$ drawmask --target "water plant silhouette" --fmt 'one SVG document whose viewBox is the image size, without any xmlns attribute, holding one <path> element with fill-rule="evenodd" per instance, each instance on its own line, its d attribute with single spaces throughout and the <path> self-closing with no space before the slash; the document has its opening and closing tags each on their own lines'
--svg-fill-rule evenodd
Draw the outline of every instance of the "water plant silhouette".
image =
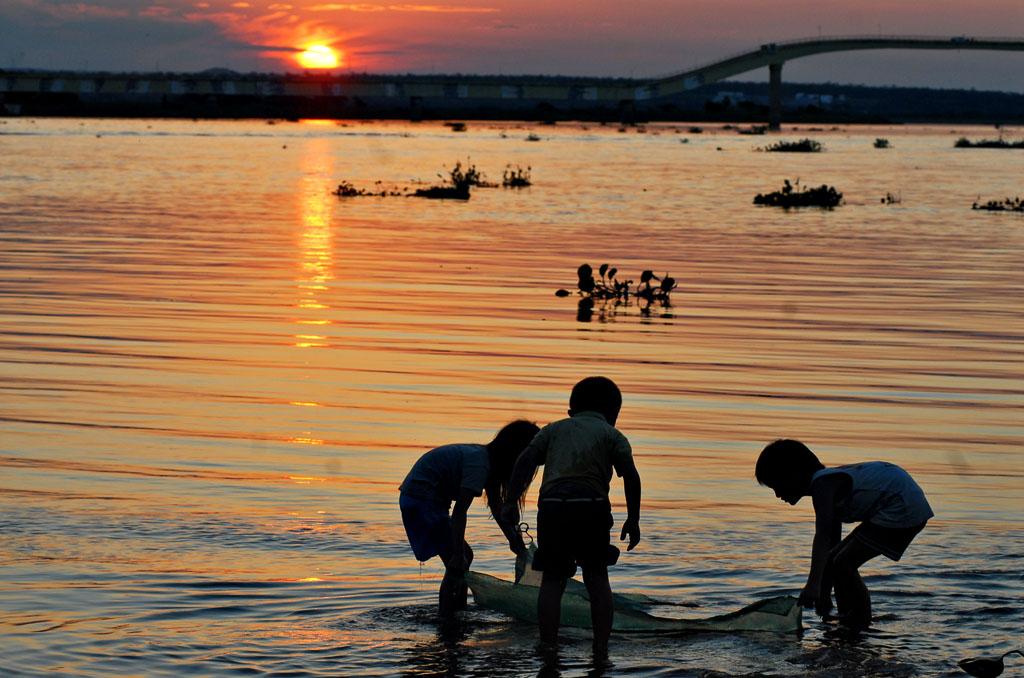
<svg viewBox="0 0 1024 678">
<path fill-rule="evenodd" d="M 1001 138 L 997 139 L 983 139 L 975 141 L 970 140 L 965 137 L 960 137 L 954 144 L 954 148 L 975 148 L 998 149 L 1024 149 L 1024 140 L 1014 141 L 1007 141 Z"/>
<path fill-rule="evenodd" d="M 503 173 L 503 177 L 502 186 L 508 188 L 522 188 L 532 186 L 531 175 L 532 168 L 528 166 L 525 170 L 521 167 L 517 165 L 513 168 L 510 163 L 506 167 Z"/>
<path fill-rule="evenodd" d="M 465 165 L 461 161 L 457 161 L 453 168 L 437 175 L 444 182 L 439 185 L 402 191 L 384 189 L 368 190 L 359 188 L 349 181 L 341 181 L 331 193 L 341 198 L 368 196 L 384 197 L 391 196 L 420 197 L 432 199 L 444 199 L 469 200 L 471 187 L 484 188 L 497 188 L 499 184 L 488 181 L 483 173 L 467 159 Z M 503 180 L 501 186 L 508 188 L 520 188 L 532 185 L 530 174 L 532 169 L 529 165 L 526 169 L 508 164 L 503 173 Z M 377 181 L 378 186 L 383 182 Z"/>
<path fill-rule="evenodd" d="M 834 187 L 823 184 L 816 188 L 800 188 L 799 178 L 792 184 L 787 178 L 780 190 L 765 194 L 757 194 L 752 201 L 756 205 L 790 208 L 799 207 L 817 207 L 830 209 L 841 204 L 844 195 L 837 191 Z"/>
<path fill-rule="evenodd" d="M 797 152 L 808 153 L 821 152 L 823 148 L 820 142 L 807 138 L 796 141 L 780 141 L 768 146 L 757 149 L 766 152 Z"/>
<path fill-rule="evenodd" d="M 744 128 L 736 128 L 739 135 L 765 135 L 770 127 L 767 125 L 751 125 L 750 127 Z"/>
<path fill-rule="evenodd" d="M 1019 197 L 1011 198 L 1008 197 L 1001 201 L 991 200 L 981 204 L 977 199 L 972 205 L 972 209 L 977 210 L 1000 212 L 1024 212 L 1024 199 Z"/>
<path fill-rule="evenodd" d="M 629 305 L 634 298 L 641 315 L 649 316 L 653 305 L 666 309 L 671 307 L 670 293 L 678 287 L 677 281 L 667 273 L 660 278 L 650 269 L 641 272 L 639 282 L 635 286 L 632 279 L 618 280 L 618 269 L 606 263 L 601 264 L 596 278 L 593 269 L 589 264 L 585 263 L 577 268 L 577 293 L 581 298 L 578 303 L 577 320 L 585 322 L 590 320 L 596 304 L 600 301 L 602 320 L 608 315 L 615 315 L 615 309 Z M 560 289 L 555 292 L 556 296 L 563 297 L 572 295 L 567 289 Z"/>
<path fill-rule="evenodd" d="M 405 196 L 409 194 L 399 191 L 389 190 L 382 188 L 379 190 L 372 190 L 360 189 L 356 187 L 350 182 L 346 181 L 342 181 L 332 193 L 340 198 L 357 197 L 361 197 L 365 196 L 372 197 L 386 197 L 390 196 L 395 197 Z M 377 185 L 382 184 L 378 180 Z"/>
</svg>

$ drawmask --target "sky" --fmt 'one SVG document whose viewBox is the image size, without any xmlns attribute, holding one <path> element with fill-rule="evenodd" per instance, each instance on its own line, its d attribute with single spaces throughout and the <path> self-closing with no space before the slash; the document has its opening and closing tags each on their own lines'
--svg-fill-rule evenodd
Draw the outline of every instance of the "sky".
<svg viewBox="0 0 1024 678">
<path fill-rule="evenodd" d="M 535 74 L 650 77 L 677 72 L 773 42 L 823 35 L 922 35 L 1024 38 L 1024 0 L 705 0 L 415 0 L 338 2 L 331 0 L 0 0 L 0 67 L 84 70 L 195 71 L 221 67 L 243 72 L 301 72 L 299 53 L 313 45 L 331 47 L 340 59 L 333 72 Z M 817 56 L 788 62 L 783 71 L 785 81 L 989 89 L 1024 92 L 1024 53 L 881 50 Z M 756 81 L 768 76 L 754 71 L 736 79 Z"/>
</svg>

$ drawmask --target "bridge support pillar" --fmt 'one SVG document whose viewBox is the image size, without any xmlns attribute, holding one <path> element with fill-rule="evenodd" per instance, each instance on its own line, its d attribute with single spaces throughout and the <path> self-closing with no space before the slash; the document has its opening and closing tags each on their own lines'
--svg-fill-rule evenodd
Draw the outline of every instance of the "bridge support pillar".
<svg viewBox="0 0 1024 678">
<path fill-rule="evenodd" d="M 781 90 L 782 78 L 781 78 L 783 62 L 769 64 L 769 129 L 774 130 L 779 130 L 781 126 L 781 101 L 782 97 Z"/>
</svg>

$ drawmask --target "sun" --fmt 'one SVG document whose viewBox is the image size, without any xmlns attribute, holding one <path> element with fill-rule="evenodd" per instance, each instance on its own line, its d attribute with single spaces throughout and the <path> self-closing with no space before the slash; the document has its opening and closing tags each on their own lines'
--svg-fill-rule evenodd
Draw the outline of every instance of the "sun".
<svg viewBox="0 0 1024 678">
<path fill-rule="evenodd" d="M 319 44 L 309 46 L 297 56 L 298 62 L 303 68 L 310 69 L 328 69 L 337 67 L 340 61 L 338 53 L 333 49 L 325 45 Z"/>
</svg>

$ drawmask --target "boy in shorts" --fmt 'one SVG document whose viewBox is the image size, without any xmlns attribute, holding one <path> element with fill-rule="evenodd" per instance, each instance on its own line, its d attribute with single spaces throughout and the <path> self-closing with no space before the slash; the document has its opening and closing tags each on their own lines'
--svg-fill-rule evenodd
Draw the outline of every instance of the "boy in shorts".
<svg viewBox="0 0 1024 678">
<path fill-rule="evenodd" d="M 544 426 L 519 457 L 514 468 L 505 510 L 514 518 L 515 504 L 539 466 L 545 466 L 539 498 L 537 524 L 538 548 L 532 566 L 543 573 L 538 598 L 538 616 L 542 643 L 552 646 L 557 642 L 562 596 L 568 579 L 581 567 L 590 600 L 595 653 L 606 654 L 613 618 L 613 603 L 607 568 L 618 560 L 619 550 L 610 543 L 609 531 L 614 523 L 608 496 L 612 469 L 623 479 L 628 514 L 619 538 L 629 538 L 627 550 L 632 550 L 640 540 L 639 516 L 641 483 L 627 439 L 614 426 L 622 404 L 621 393 L 613 381 L 604 377 L 588 377 L 575 385 L 570 396 L 569 417 Z"/>
<path fill-rule="evenodd" d="M 891 463 L 876 461 L 826 468 L 810 450 L 799 441 L 785 439 L 775 441 L 764 448 L 756 463 L 755 475 L 759 483 L 773 489 L 778 498 L 794 506 L 804 496 L 811 496 L 814 508 L 816 528 L 813 544 L 810 573 L 799 599 L 803 607 L 813 607 L 822 618 L 828 616 L 832 608 L 831 593 L 834 585 L 840 622 L 849 631 L 858 632 L 867 628 L 871 620 L 871 606 L 869 593 L 858 571 L 865 562 L 880 555 L 898 562 L 907 547 L 934 514 L 922 490 L 906 471 Z M 841 523 L 861 522 L 841 541 Z"/>
</svg>

